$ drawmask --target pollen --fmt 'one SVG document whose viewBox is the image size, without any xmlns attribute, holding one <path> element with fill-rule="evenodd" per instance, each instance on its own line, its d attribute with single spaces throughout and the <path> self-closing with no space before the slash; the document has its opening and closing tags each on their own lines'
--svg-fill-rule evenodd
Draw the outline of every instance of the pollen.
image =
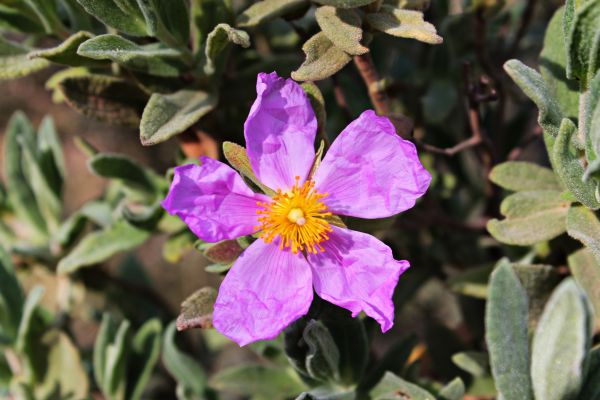
<svg viewBox="0 0 600 400">
<path fill-rule="evenodd" d="M 296 182 L 290 191 L 286 192 L 280 190 L 272 197 L 270 202 L 260 202 L 256 203 L 263 209 L 258 210 L 260 225 L 255 228 L 261 231 L 260 237 L 268 243 L 272 242 L 279 235 L 281 239 L 280 244 L 281 249 L 290 248 L 292 252 L 305 251 L 311 253 L 323 252 L 324 250 L 320 243 L 329 239 L 328 233 L 333 230 L 325 218 L 333 214 L 327 211 L 327 207 L 321 200 L 328 195 L 316 192 L 314 182 L 310 180 L 306 181 L 303 185 L 299 185 L 299 177 L 296 177 Z"/>
</svg>

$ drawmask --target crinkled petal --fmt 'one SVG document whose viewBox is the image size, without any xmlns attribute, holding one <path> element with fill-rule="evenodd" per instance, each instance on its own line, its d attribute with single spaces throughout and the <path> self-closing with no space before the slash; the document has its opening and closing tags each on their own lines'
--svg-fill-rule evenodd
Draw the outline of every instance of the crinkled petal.
<svg viewBox="0 0 600 400">
<path fill-rule="evenodd" d="M 242 253 L 222 282 L 214 308 L 213 323 L 216 329 L 242 346 L 255 341 L 274 338 L 293 321 L 306 314 L 312 301 L 313 295 L 311 269 L 303 255 L 281 250 L 276 243 L 265 243 L 262 239 L 258 239 Z"/>
<path fill-rule="evenodd" d="M 382 218 L 397 214 L 414 206 L 416 199 L 425 193 L 432 178 L 420 162 L 414 145 L 398 136 L 392 124 L 387 118 L 378 116 L 371 110 L 364 112 L 354 121 L 346 127 L 331 146 L 313 178 L 318 192 L 330 194 L 324 201 L 332 213 L 365 218 Z"/>
<path fill-rule="evenodd" d="M 310 170 L 315 157 L 314 143 L 317 127 L 317 122 L 308 98 L 302 88 L 294 81 L 278 77 L 276 73 L 266 74 L 261 72 L 257 79 L 257 97 L 251 109 L 244 126 L 248 155 L 254 172 L 261 182 L 274 189 L 280 188 L 285 191 L 293 186 L 297 175 L 304 181 Z"/>
<path fill-rule="evenodd" d="M 379 323 L 383 332 L 389 330 L 393 326 L 394 312 L 392 297 L 400 275 L 410 267 L 408 261 L 399 261 L 395 260 L 389 247 L 371 235 L 338 227 L 332 226 L 333 230 L 330 235 L 330 240 L 321 243 L 325 250 L 321 253 L 313 254 L 309 253 L 308 257 L 313 273 L 313 283 L 315 290 L 320 297 L 332 303 L 351 311 L 353 316 L 363 311 Z"/>
<path fill-rule="evenodd" d="M 163 207 L 171 214 L 179 216 L 200 239 L 210 242 L 216 242 L 254 233 L 258 224 L 257 201 L 268 201 L 268 197 L 254 192 L 247 187 L 240 175 L 227 165 L 207 157 L 201 157 L 202 166 L 191 164 L 175 167 L 175 174 L 168 195 L 162 203 Z"/>
</svg>

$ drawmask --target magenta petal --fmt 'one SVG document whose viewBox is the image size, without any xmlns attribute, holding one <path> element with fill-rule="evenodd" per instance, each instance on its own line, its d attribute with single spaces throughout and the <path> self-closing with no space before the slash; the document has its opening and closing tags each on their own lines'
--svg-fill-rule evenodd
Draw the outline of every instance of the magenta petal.
<svg viewBox="0 0 600 400">
<path fill-rule="evenodd" d="M 257 201 L 267 201 L 268 197 L 253 192 L 246 185 L 241 177 L 231 168 L 225 164 L 207 157 L 201 157 L 202 165 L 189 164 L 175 168 L 175 174 L 168 195 L 162 203 L 163 207 L 171 214 L 179 216 L 200 239 L 210 242 L 215 242 L 250 234 L 256 231 L 255 227 L 259 225 L 256 212 L 258 208 Z"/>
<path fill-rule="evenodd" d="M 313 295 L 311 270 L 303 255 L 280 250 L 278 245 L 274 243 L 267 244 L 262 239 L 258 239 L 242 253 L 222 282 L 214 308 L 213 323 L 216 329 L 242 346 L 255 341 L 274 338 L 293 321 L 306 314 L 312 301 Z"/>
<path fill-rule="evenodd" d="M 315 290 L 320 297 L 332 303 L 351 311 L 353 316 L 363 311 L 379 323 L 383 332 L 389 330 L 393 326 L 394 310 L 392 298 L 399 276 L 410 266 L 407 261 L 398 261 L 393 258 L 391 249 L 373 236 L 359 232 L 332 226 L 333 230 L 330 235 L 330 240 L 320 243 L 325 249 L 324 253 L 308 254 L 308 259 L 311 265 L 313 273 L 313 283 Z"/>
<path fill-rule="evenodd" d="M 296 176 L 300 177 L 302 181 L 306 178 L 314 160 L 314 141 L 317 128 L 317 122 L 309 101 L 304 91 L 296 82 L 278 77 L 276 73 L 267 74 L 261 73 L 257 79 L 257 97 L 251 109 L 244 126 L 248 155 L 254 172 L 261 182 L 274 189 L 281 189 L 285 191 L 293 186 Z"/>
<path fill-rule="evenodd" d="M 313 179 L 319 192 L 330 194 L 324 201 L 333 213 L 364 218 L 380 218 L 392 216 L 413 207 L 417 198 L 424 194 L 429 185 L 431 177 L 420 162 L 414 145 L 398 136 L 392 124 L 387 118 L 378 116 L 371 109 L 363 113 L 344 129 L 329 149 Z"/>
</svg>

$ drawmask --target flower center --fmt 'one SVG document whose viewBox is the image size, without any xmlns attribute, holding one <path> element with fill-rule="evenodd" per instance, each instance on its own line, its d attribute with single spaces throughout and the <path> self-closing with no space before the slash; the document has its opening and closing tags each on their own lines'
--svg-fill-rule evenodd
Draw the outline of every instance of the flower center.
<svg viewBox="0 0 600 400">
<path fill-rule="evenodd" d="M 283 192 L 279 189 L 269 202 L 256 203 L 264 209 L 258 210 L 260 226 L 255 227 L 261 231 L 260 236 L 265 242 L 270 243 L 278 234 L 281 238 L 280 249 L 291 248 L 292 252 L 305 251 L 316 254 L 318 248 L 322 253 L 324 249 L 319 243 L 329 239 L 328 234 L 332 229 L 325 218 L 333 214 L 327 211 L 327 206 L 320 200 L 328 194 L 320 194 L 314 190 L 314 182 L 310 180 L 299 186 L 299 177 L 296 177 L 296 183 L 289 192 Z"/>
</svg>

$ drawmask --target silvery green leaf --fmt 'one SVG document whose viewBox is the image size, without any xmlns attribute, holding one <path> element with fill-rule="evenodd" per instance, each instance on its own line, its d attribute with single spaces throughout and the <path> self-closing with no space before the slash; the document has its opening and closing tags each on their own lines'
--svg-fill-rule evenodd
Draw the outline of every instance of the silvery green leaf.
<svg viewBox="0 0 600 400">
<path fill-rule="evenodd" d="M 253 4 L 241 13 L 237 18 L 238 26 L 243 27 L 253 27 L 285 15 L 289 13 L 293 13 L 310 5 L 310 3 L 306 0 L 261 0 Z"/>
<path fill-rule="evenodd" d="M 595 313 L 596 327 L 600 327 L 600 285 L 597 284 L 600 282 L 600 261 L 595 257 L 593 252 L 588 248 L 584 248 L 575 252 L 568 257 L 569 268 L 576 282 L 586 293 Z"/>
<path fill-rule="evenodd" d="M 153 319 L 148 321 L 142 326 L 134 336 L 131 343 L 131 349 L 129 359 L 129 367 L 132 372 L 128 374 L 128 382 L 130 383 L 127 388 L 127 399 L 140 400 L 149 381 L 153 370 L 157 363 L 160 356 L 162 325 L 159 319 Z"/>
<path fill-rule="evenodd" d="M 599 261 L 600 259 L 600 223 L 594 212 L 584 207 L 571 207 L 567 216 L 567 231 L 569 235 L 576 239 L 581 241 L 585 246 L 589 248 Z"/>
<path fill-rule="evenodd" d="M 327 37 L 335 46 L 349 54 L 354 55 L 358 55 L 366 53 L 370 50 L 360 43 L 363 37 L 362 22 L 360 14 L 356 11 L 352 9 L 346 9 L 336 8 L 332 6 L 323 6 L 318 8 L 315 13 L 316 20 L 323 32 Z"/>
<path fill-rule="evenodd" d="M 186 48 L 189 40 L 189 14 L 187 5 L 184 0 L 170 0 L 166 2 L 162 0 L 136 0 L 144 17 L 149 35 L 156 37 L 168 45 L 181 49 Z"/>
<path fill-rule="evenodd" d="M 82 56 L 77 53 L 77 50 L 80 45 L 86 41 L 94 37 L 94 35 L 85 31 L 81 31 L 70 36 L 57 46 L 51 48 L 34 50 L 28 54 L 29 58 L 34 59 L 38 58 L 47 60 L 56 63 L 71 66 L 108 66 L 109 62 L 99 62 Z"/>
<path fill-rule="evenodd" d="M 313 379 L 326 382 L 339 380 L 339 368 L 340 356 L 338 348 L 326 326 L 319 321 L 311 320 L 304 329 L 302 337 L 309 348 L 306 357 L 306 370 Z"/>
<path fill-rule="evenodd" d="M 77 0 L 87 12 L 105 24 L 129 35 L 136 36 L 147 36 L 148 34 L 145 21 L 141 12 L 137 4 L 136 0 Z"/>
<path fill-rule="evenodd" d="M 555 400 L 565 400 L 574 399 L 579 392 L 583 382 L 585 369 L 584 361 L 590 346 L 591 326 L 591 318 L 587 301 L 584 295 L 572 279 L 566 279 L 553 293 L 545 308 L 533 338 L 532 347 L 531 374 L 536 399 Z"/>
<path fill-rule="evenodd" d="M 351 57 L 332 43 L 323 32 L 319 32 L 306 41 L 302 48 L 303 51 L 306 55 L 306 59 L 298 69 L 291 74 L 292 78 L 298 81 L 315 81 L 324 79 L 334 74 L 340 70 L 351 61 Z"/>
<path fill-rule="evenodd" d="M 580 79 L 583 88 L 587 88 L 590 80 L 591 80 L 600 66 L 600 4 L 596 1 L 586 1 L 576 8 L 566 36 L 567 62 L 567 77 L 571 79 Z"/>
<path fill-rule="evenodd" d="M 401 378 L 389 372 L 387 372 L 382 379 L 373 389 L 369 394 L 373 400 L 384 400 L 393 399 L 398 393 L 402 393 L 406 397 L 412 400 L 435 400 L 435 398 L 432 394 L 416 385 Z"/>
<path fill-rule="evenodd" d="M 555 174 L 549 169 L 529 162 L 517 161 L 509 161 L 496 165 L 490 173 L 489 179 L 496 184 L 506 189 L 516 191 L 554 190 L 558 191 L 562 190 L 561 186 Z"/>
<path fill-rule="evenodd" d="M 1 37 L 0 38 L 0 81 L 18 78 L 31 74 L 43 69 L 47 68 L 50 64 L 46 59 L 33 59 L 28 56 L 30 49 L 19 44 L 11 42 Z"/>
<path fill-rule="evenodd" d="M 209 379 L 209 386 L 214 389 L 222 392 L 242 396 L 255 396 L 255 398 L 283 398 L 292 397 L 305 390 L 306 387 L 291 368 L 286 368 L 271 366 L 267 366 L 256 364 L 245 364 L 222 370 L 218 372 Z M 270 382 L 266 386 L 264 382 Z"/>
<path fill-rule="evenodd" d="M 221 70 L 225 58 L 222 55 L 231 43 L 247 48 L 250 46 L 250 39 L 248 34 L 244 31 L 236 29 L 225 23 L 220 23 L 208 34 L 206 42 L 205 53 L 205 59 L 204 72 L 209 75 L 213 74 Z"/>
<path fill-rule="evenodd" d="M 377 13 L 367 14 L 367 22 L 375 29 L 390 35 L 403 38 L 413 39 L 430 44 L 442 44 L 443 38 L 438 35 L 435 26 L 425 21 L 422 11 L 399 9 L 389 5 L 384 4 Z"/>
<path fill-rule="evenodd" d="M 442 388 L 438 393 L 438 398 L 441 400 L 462 400 L 464 397 L 466 389 L 464 383 L 461 378 L 457 377 Z"/>
<path fill-rule="evenodd" d="M 527 295 L 510 263 L 505 259 L 500 261 L 491 276 L 488 300 L 486 304 L 486 341 L 490 355 L 490 363 L 496 386 L 503 399 L 510 400 L 522 400 L 533 399 L 531 379 L 529 375 L 528 305 Z"/>
<path fill-rule="evenodd" d="M 24 295 L 20 284 L 16 277 L 14 268 L 9 254 L 0 245 L 0 333 L 4 336 L 14 340 L 16 337 L 19 324 L 21 320 L 21 316 L 24 299 Z"/>
</svg>

